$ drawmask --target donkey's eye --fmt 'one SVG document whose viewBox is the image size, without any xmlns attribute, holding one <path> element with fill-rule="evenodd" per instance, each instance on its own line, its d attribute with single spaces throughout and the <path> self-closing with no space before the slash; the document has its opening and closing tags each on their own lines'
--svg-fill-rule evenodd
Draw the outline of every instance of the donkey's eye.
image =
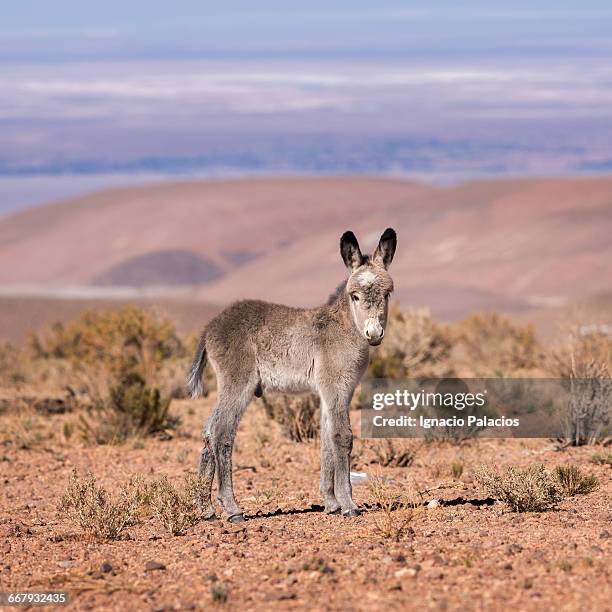
<svg viewBox="0 0 612 612">
<path fill-rule="evenodd" d="M 360 298 L 358 294 L 354 293 L 350 295 L 352 296 L 351 297 L 352 301 L 357 302 L 359 302 Z"/>
</svg>

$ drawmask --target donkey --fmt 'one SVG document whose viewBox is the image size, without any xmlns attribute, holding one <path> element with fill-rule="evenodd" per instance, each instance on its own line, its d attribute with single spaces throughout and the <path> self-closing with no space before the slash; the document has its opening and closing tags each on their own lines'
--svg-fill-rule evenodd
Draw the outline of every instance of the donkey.
<svg viewBox="0 0 612 612">
<path fill-rule="evenodd" d="M 340 253 L 349 273 L 348 279 L 340 285 L 323 306 L 310 309 L 296 308 L 252 300 L 240 301 L 231 305 L 210 321 L 202 333 L 187 380 L 188 387 L 193 398 L 203 394 L 202 375 L 208 357 L 217 376 L 217 405 L 204 427 L 199 469 L 203 490 L 201 501 L 206 518 L 213 519 L 216 513 L 211 500 L 212 481 L 217 471 L 217 498 L 230 521 L 236 523 L 244 521 L 244 516 L 234 497 L 232 481 L 232 454 L 235 435 L 242 415 L 253 396 L 259 397 L 267 390 L 289 393 L 318 392 L 321 402 L 320 434 L 321 444 L 320 492 L 324 501 L 326 513 L 341 513 L 345 516 L 357 516 L 361 513 L 351 498 L 350 465 L 353 437 L 349 416 L 349 406 L 355 389 L 368 365 L 369 347 L 379 345 L 383 338 L 387 321 L 389 296 L 393 290 L 393 281 L 387 270 L 394 256 L 397 241 L 396 232 L 389 227 L 382 235 L 373 256 L 362 255 L 356 236 L 349 230 L 340 239 Z"/>
</svg>

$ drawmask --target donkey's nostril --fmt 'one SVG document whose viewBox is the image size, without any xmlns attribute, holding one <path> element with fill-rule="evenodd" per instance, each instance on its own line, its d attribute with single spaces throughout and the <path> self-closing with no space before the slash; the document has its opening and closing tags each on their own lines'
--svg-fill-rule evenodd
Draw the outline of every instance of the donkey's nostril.
<svg viewBox="0 0 612 612">
<path fill-rule="evenodd" d="M 372 338 L 371 337 L 370 333 L 368 329 L 365 330 L 365 335 L 368 340 Z"/>
<path fill-rule="evenodd" d="M 381 328 L 380 335 L 381 340 L 384 336 L 385 332 L 384 328 Z"/>
</svg>

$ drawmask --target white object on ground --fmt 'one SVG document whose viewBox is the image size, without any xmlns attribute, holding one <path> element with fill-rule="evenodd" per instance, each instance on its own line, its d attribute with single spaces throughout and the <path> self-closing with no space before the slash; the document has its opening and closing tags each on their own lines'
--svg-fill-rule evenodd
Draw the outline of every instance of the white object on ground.
<svg viewBox="0 0 612 612">
<path fill-rule="evenodd" d="M 350 480 L 351 484 L 356 485 L 365 484 L 368 479 L 368 474 L 364 472 L 354 472 L 350 471 Z"/>
</svg>

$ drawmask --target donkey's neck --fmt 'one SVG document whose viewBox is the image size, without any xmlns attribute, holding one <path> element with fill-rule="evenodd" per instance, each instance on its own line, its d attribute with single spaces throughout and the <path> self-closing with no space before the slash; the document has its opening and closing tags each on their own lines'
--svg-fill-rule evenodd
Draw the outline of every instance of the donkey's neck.
<svg viewBox="0 0 612 612">
<path fill-rule="evenodd" d="M 345 329 L 348 335 L 360 348 L 367 347 L 367 342 L 355 327 L 351 313 L 350 304 L 350 299 L 346 291 L 347 280 L 344 280 L 329 297 L 326 303 L 319 309 L 326 311 L 330 317 L 336 321 Z"/>
</svg>

